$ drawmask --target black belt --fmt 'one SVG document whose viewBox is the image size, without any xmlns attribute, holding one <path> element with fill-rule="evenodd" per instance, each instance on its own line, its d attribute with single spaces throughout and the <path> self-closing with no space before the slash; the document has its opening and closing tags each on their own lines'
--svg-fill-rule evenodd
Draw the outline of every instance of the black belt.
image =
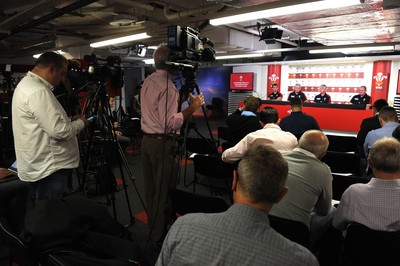
<svg viewBox="0 0 400 266">
<path fill-rule="evenodd" d="M 158 133 L 151 134 L 143 132 L 143 135 L 148 137 L 157 139 L 161 140 L 165 139 L 169 140 L 173 140 L 176 136 L 177 135 L 171 134 L 156 134 Z"/>
</svg>

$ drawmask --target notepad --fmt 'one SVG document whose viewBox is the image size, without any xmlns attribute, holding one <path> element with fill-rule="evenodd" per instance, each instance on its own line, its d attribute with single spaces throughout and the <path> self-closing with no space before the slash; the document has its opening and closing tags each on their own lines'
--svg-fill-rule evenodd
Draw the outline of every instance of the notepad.
<svg viewBox="0 0 400 266">
<path fill-rule="evenodd" d="M 7 169 L 9 170 L 15 174 L 17 175 L 18 172 L 17 167 L 17 161 L 16 161 Z"/>
</svg>

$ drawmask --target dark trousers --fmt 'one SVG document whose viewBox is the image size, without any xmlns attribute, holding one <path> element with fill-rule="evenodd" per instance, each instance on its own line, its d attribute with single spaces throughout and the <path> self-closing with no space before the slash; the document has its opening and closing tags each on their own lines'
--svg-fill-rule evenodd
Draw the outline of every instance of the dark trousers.
<svg viewBox="0 0 400 266">
<path fill-rule="evenodd" d="M 35 196 L 36 201 L 41 200 L 57 199 L 61 199 L 67 187 L 67 180 L 71 173 L 72 169 L 61 169 L 42 179 L 35 182 L 31 182 L 30 184 L 32 191 Z"/>
<path fill-rule="evenodd" d="M 172 149 L 174 143 L 172 139 L 163 139 L 153 138 L 145 135 L 143 138 L 141 147 L 144 179 L 145 197 L 148 219 L 148 224 L 151 234 L 150 236 L 153 242 L 157 244 L 161 244 L 166 234 L 169 217 L 168 212 L 169 192 L 170 188 L 175 188 L 178 168 L 177 160 L 174 156 Z"/>
</svg>

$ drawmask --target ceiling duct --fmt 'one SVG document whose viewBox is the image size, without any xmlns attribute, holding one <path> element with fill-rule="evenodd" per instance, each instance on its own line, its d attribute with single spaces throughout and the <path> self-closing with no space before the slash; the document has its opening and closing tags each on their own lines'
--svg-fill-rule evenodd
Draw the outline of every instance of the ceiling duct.
<svg viewBox="0 0 400 266">
<path fill-rule="evenodd" d="M 382 4 L 382 8 L 385 9 L 389 9 L 396 8 L 400 7 L 400 1 L 396 0 L 383 0 Z"/>
</svg>

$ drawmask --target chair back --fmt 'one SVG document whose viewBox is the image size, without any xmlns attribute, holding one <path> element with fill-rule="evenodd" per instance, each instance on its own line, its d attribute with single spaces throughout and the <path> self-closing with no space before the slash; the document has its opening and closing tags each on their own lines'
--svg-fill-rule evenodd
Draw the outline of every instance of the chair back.
<svg viewBox="0 0 400 266">
<path fill-rule="evenodd" d="M 282 235 L 290 240 L 299 244 L 309 249 L 310 242 L 309 241 L 310 236 L 308 227 L 305 224 L 298 221 L 291 220 L 271 215 L 268 215 L 269 219 L 270 225 L 273 229 Z"/>
<path fill-rule="evenodd" d="M 360 164 L 360 156 L 357 154 L 341 152 L 329 151 L 328 150 L 326 154 L 322 159 L 322 161 L 327 164 L 330 168 L 332 173 L 348 174 L 351 175 L 359 176 L 361 175 Z"/>
<path fill-rule="evenodd" d="M 211 139 L 207 139 L 195 137 L 188 137 L 186 140 L 186 150 L 193 153 L 204 154 L 217 154 L 217 148 L 215 143 L 213 143 Z"/>
<path fill-rule="evenodd" d="M 219 144 L 221 139 L 222 140 L 228 141 L 230 137 L 230 135 L 229 128 L 225 126 L 219 126 L 221 127 L 217 127 L 218 139 Z"/>
<path fill-rule="evenodd" d="M 170 189 L 170 195 L 172 206 L 173 212 L 182 215 L 189 213 L 195 213 L 199 212 L 206 213 L 216 213 L 225 211 L 228 209 L 228 205 L 226 201 L 222 197 L 216 196 L 208 196 L 196 194 L 189 192 L 181 190 L 175 189 Z"/>
<path fill-rule="evenodd" d="M 18 265 L 30 266 L 34 266 L 38 265 L 38 261 L 33 250 L 22 240 L 19 236 L 23 229 L 27 202 L 29 191 L 29 185 L 26 183 L 21 181 L 17 178 L 11 178 L 0 183 L 0 233 L 4 239 L 11 253 L 10 262 L 12 260 L 18 263 Z"/>
<path fill-rule="evenodd" d="M 346 176 L 334 174 L 332 174 L 333 179 L 332 184 L 332 188 L 333 194 L 332 199 L 340 201 L 341 197 L 344 192 L 350 185 L 358 183 L 362 183 L 364 184 L 369 182 L 369 180 L 365 178 L 354 176 Z"/>
<path fill-rule="evenodd" d="M 357 138 L 354 136 L 343 136 L 331 135 L 327 135 L 327 137 L 329 141 L 328 151 L 347 152 L 351 152 L 356 153 L 358 152 L 357 145 Z"/>
<path fill-rule="evenodd" d="M 346 236 L 344 240 L 344 246 L 342 251 L 341 262 L 341 266 L 365 266 L 380 265 L 391 266 L 400 265 L 400 254 L 398 246 L 400 242 L 400 231 L 393 232 L 389 232 L 373 230 L 364 225 L 357 223 L 353 223 L 348 226 Z"/>
</svg>

